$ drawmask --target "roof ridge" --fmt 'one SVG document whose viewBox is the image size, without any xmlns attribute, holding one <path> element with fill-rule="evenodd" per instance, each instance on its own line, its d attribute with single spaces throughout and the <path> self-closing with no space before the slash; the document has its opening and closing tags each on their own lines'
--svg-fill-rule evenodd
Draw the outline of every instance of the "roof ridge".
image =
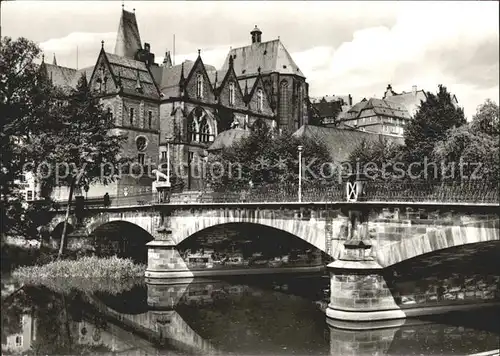
<svg viewBox="0 0 500 356">
<path fill-rule="evenodd" d="M 232 47 L 230 50 L 230 52 L 236 50 L 248 47 L 250 47 L 256 44 L 250 44 L 246 45 L 238 47 Z M 261 45 L 266 44 L 272 42 L 278 41 L 280 42 L 282 41 L 278 38 L 276 39 L 263 42 L 260 42 L 257 44 Z"/>
</svg>

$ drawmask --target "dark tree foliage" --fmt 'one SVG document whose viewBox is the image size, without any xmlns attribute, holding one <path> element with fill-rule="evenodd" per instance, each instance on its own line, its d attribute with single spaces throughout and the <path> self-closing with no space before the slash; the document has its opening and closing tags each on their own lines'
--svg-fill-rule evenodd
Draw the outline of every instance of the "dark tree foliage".
<svg viewBox="0 0 500 356">
<path fill-rule="evenodd" d="M 24 235 L 29 228 L 23 219 L 24 211 L 23 197 L 19 193 L 19 186 L 14 183 L 23 171 L 23 166 L 27 163 L 34 163 L 43 157 L 44 149 L 36 144 L 36 137 L 52 130 L 57 120 L 57 89 L 53 87 L 45 74 L 36 63 L 40 53 L 40 49 L 35 43 L 23 38 L 13 40 L 8 37 L 2 37 L 0 51 L 0 146 L 1 154 L 0 183 L 2 232 L 7 233 L 11 232 L 17 235 Z"/>
<path fill-rule="evenodd" d="M 69 168 L 60 181 L 55 183 L 68 186 L 69 190 L 66 218 L 61 239 L 61 244 L 59 252 L 60 257 L 63 252 L 67 228 L 67 222 L 75 188 L 87 188 L 94 183 L 106 184 L 115 179 L 120 172 L 120 166 L 130 160 L 120 156 L 122 144 L 126 137 L 120 133 L 113 130 L 114 126 L 113 118 L 102 107 L 98 99 L 93 96 L 89 88 L 86 77 L 82 75 L 76 87 L 64 101 L 61 110 L 60 120 L 58 124 L 60 128 L 59 134 L 40 138 L 44 147 L 50 146 L 50 153 L 47 159 L 53 168 L 63 163 Z"/>
<path fill-rule="evenodd" d="M 246 188 L 251 184 L 256 186 L 269 184 L 296 185 L 298 181 L 299 170 L 298 151 L 299 146 L 303 147 L 302 155 L 304 167 L 306 166 L 316 175 L 308 174 L 304 169 L 303 182 L 304 186 L 311 185 L 324 184 L 323 176 L 331 176 L 328 165 L 323 168 L 324 174 L 320 175 L 323 164 L 330 162 L 330 156 L 327 147 L 322 143 L 309 138 L 297 137 L 287 133 L 278 136 L 269 130 L 263 129 L 253 131 L 249 136 L 237 142 L 232 146 L 221 151 L 209 157 L 208 181 L 214 190 L 225 189 L 235 189 Z M 321 178 L 316 180 L 315 175 Z"/>
<path fill-rule="evenodd" d="M 472 122 L 457 128 L 453 128 L 448 131 L 446 138 L 436 144 L 434 151 L 434 155 L 437 161 L 445 162 L 445 169 L 443 173 L 448 180 L 458 181 L 471 180 L 479 180 L 486 183 L 493 184 L 498 184 L 500 173 L 499 141 L 500 139 L 498 117 L 499 110 L 498 105 L 488 99 L 483 104 L 478 107 L 476 115 L 473 117 Z"/>
<path fill-rule="evenodd" d="M 444 85 L 440 85 L 437 94 L 427 93 L 427 97 L 426 101 L 422 101 L 419 109 L 412 120 L 408 123 L 404 134 L 407 157 L 408 161 L 419 162 L 423 162 L 424 157 L 431 159 L 436 142 L 443 140 L 446 136 L 448 130 L 454 127 L 459 127 L 467 123 L 462 108 L 456 108 L 453 103 L 451 96 Z"/>
</svg>

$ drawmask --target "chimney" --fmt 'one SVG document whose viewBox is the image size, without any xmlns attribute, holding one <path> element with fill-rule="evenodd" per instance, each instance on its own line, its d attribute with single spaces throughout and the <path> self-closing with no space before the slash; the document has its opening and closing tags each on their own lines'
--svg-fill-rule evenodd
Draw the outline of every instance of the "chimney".
<svg viewBox="0 0 500 356">
<path fill-rule="evenodd" d="M 348 105 L 351 106 L 352 106 L 352 97 L 350 93 L 348 96 L 348 101 L 349 101 Z"/>
<path fill-rule="evenodd" d="M 415 96 L 417 91 L 417 86 L 415 85 L 413 85 L 412 88 L 412 92 Z"/>
</svg>

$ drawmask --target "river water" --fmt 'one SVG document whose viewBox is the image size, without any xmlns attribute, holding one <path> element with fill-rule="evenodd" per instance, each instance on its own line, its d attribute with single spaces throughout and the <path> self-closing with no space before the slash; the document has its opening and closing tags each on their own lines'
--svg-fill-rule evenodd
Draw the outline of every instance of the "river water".
<svg viewBox="0 0 500 356">
<path fill-rule="evenodd" d="M 257 277 L 250 279 L 194 280 L 189 283 L 170 285 L 147 285 L 142 280 L 118 283 L 96 280 L 76 280 L 56 281 L 46 286 L 22 286 L 8 279 L 2 280 L 2 354 L 34 354 L 53 355 L 63 354 L 188 355 L 453 355 L 468 355 L 498 348 L 500 333 L 500 308 L 494 307 L 465 311 L 429 318 L 410 319 L 401 327 L 378 330 L 352 332 L 334 328 L 327 325 L 323 309 L 329 281 L 318 276 L 305 278 L 289 277 Z"/>
</svg>

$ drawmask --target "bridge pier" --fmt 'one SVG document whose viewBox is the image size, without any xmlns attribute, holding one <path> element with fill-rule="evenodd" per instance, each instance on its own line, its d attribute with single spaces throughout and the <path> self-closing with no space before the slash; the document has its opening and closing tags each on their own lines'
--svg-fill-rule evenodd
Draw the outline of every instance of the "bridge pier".
<svg viewBox="0 0 500 356">
<path fill-rule="evenodd" d="M 356 323 L 354 328 L 359 329 L 377 328 L 376 324 L 382 321 L 402 319 L 406 317 L 404 313 L 397 304 L 388 286 L 383 273 L 383 268 L 367 253 L 372 244 L 367 240 L 353 239 L 346 242 L 343 256 L 327 266 L 330 273 L 330 301 L 326 311 L 327 318 L 331 318 L 341 323 L 345 323 L 345 328 L 353 328 L 349 324 Z M 361 233 L 366 235 L 366 230 Z"/>
<path fill-rule="evenodd" d="M 152 279 L 181 278 L 189 278 L 193 277 L 193 273 L 189 269 L 183 258 L 180 254 L 175 243 L 170 240 L 154 240 L 148 243 L 147 242 L 148 252 L 148 262 L 145 276 L 147 280 Z"/>
</svg>

